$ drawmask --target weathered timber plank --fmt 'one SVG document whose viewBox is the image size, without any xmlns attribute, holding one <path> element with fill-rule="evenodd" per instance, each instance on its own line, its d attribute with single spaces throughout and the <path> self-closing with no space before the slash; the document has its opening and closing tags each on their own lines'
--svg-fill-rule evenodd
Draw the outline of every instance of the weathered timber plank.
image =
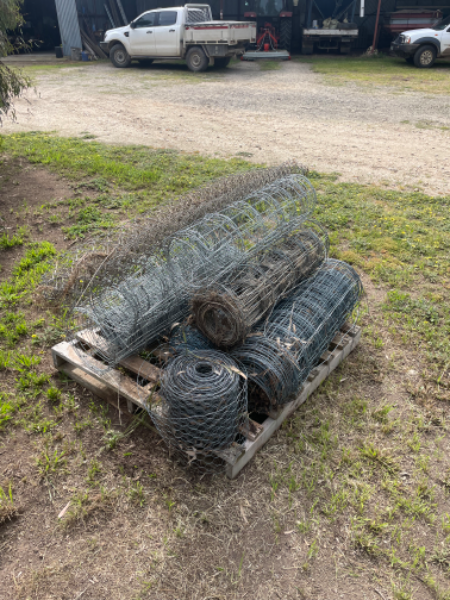
<svg viewBox="0 0 450 600">
<path fill-rule="evenodd" d="M 80 349 L 76 350 L 74 347 L 74 342 L 63 342 L 53 347 L 52 352 L 56 368 L 61 369 L 61 366 L 66 362 L 80 368 L 86 373 L 109 388 L 113 391 L 117 392 L 127 400 L 132 402 L 142 408 L 146 408 L 146 401 L 152 396 L 153 401 L 157 401 L 157 395 L 152 392 L 154 384 L 149 384 L 141 388 L 126 375 L 105 365 L 101 361 L 89 356 Z"/>
<path fill-rule="evenodd" d="M 135 354 L 122 360 L 119 364 L 145 379 L 156 382 L 160 379 L 160 369 L 142 358 L 137 354 Z M 100 352 L 105 357 L 114 353 L 112 345 L 99 335 L 98 330 L 94 329 L 86 329 L 76 333 L 76 338 L 81 342 Z"/>
<path fill-rule="evenodd" d="M 71 379 L 93 393 L 100 398 L 106 401 L 120 411 L 118 412 L 127 413 L 123 409 L 124 401 L 114 392 L 104 384 L 83 371 L 82 369 L 66 362 L 66 363 L 59 368 L 60 372 L 64 373 Z"/>
<path fill-rule="evenodd" d="M 76 338 L 81 342 L 88 345 L 92 348 L 100 352 L 104 357 L 109 356 L 114 354 L 114 350 L 110 343 L 101 336 L 98 329 L 86 329 L 81 331 L 76 334 Z"/>
<path fill-rule="evenodd" d="M 161 370 L 159 368 L 138 356 L 139 355 L 133 355 L 121 361 L 119 365 L 138 375 L 142 378 L 149 381 L 154 382 L 158 382 L 160 378 L 161 374 Z"/>
</svg>

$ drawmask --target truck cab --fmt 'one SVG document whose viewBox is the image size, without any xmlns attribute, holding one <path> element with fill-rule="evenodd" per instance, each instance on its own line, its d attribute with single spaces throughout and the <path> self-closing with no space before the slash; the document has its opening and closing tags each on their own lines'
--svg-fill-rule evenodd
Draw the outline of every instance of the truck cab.
<svg viewBox="0 0 450 600">
<path fill-rule="evenodd" d="M 185 59 L 189 69 L 193 71 L 203 71 L 211 64 L 224 68 L 232 58 L 243 54 L 246 46 L 256 40 L 256 25 L 252 22 L 222 21 L 213 21 L 210 6 L 205 4 L 187 4 L 182 7 L 164 8 L 148 11 L 140 15 L 128 25 L 107 31 L 104 40 L 101 44 L 102 49 L 109 54 L 112 63 L 119 68 L 129 67 L 132 60 L 144 61 L 148 64 L 155 60 L 178 58 Z"/>
<path fill-rule="evenodd" d="M 441 58 L 450 57 L 450 15 L 429 28 L 410 30 L 401 33 L 391 45 L 391 53 L 396 56 L 406 59 L 409 63 L 413 64 L 418 68 L 429 68 L 433 66 L 437 58 Z"/>
</svg>

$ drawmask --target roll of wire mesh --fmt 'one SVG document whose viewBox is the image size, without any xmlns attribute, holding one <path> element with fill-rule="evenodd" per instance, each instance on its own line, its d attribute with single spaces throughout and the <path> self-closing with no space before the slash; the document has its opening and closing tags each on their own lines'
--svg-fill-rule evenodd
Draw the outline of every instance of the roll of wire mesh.
<svg viewBox="0 0 450 600">
<path fill-rule="evenodd" d="M 203 470 L 215 470 L 225 466 L 219 453 L 230 447 L 245 430 L 248 418 L 247 407 L 247 391 L 245 377 L 233 359 L 218 351 L 200 351 L 180 354 L 168 363 L 162 374 L 160 392 L 162 399 L 156 406 L 150 406 L 149 413 L 160 434 L 172 452 L 192 465 Z"/>
<path fill-rule="evenodd" d="M 276 306 L 264 324 L 260 326 L 241 346 L 232 351 L 230 355 L 241 363 L 248 373 L 249 383 L 249 411 L 266 412 L 291 400 L 311 371 L 320 361 L 321 356 L 357 305 L 363 292 L 363 288 L 359 276 L 351 266 L 341 261 L 328 259 L 312 277 L 303 282 L 293 294 Z"/>
<path fill-rule="evenodd" d="M 258 190 L 243 200 L 234 203 L 217 213 L 212 213 L 189 227 L 178 232 L 164 243 L 164 251 L 175 278 L 179 282 L 189 291 L 200 289 L 212 280 L 216 281 L 244 261 L 276 244 L 309 217 L 314 209 L 316 201 L 315 191 L 311 184 L 304 176 L 298 174 L 284 177 Z"/>
<path fill-rule="evenodd" d="M 246 200 L 236 202 L 217 213 L 207 215 L 191 226 L 180 231 L 165 242 L 160 252 L 145 260 L 135 273 L 99 293 L 96 289 L 87 302 L 75 309 L 76 331 L 84 329 L 83 336 L 88 346 L 96 346 L 103 360 L 111 366 L 117 365 L 121 360 L 145 348 L 169 330 L 173 323 L 181 321 L 188 316 L 190 308 L 189 303 L 193 293 L 211 282 L 218 281 L 251 257 L 267 250 L 297 228 L 310 215 L 315 205 L 315 190 L 305 177 L 298 175 L 291 175 L 272 183 L 248 196 Z M 98 345 L 99 337 L 104 340 Z"/>
<path fill-rule="evenodd" d="M 327 234 L 317 222 L 309 220 L 302 224 L 278 243 L 241 264 L 220 281 L 212 283 L 194 295 L 192 301 L 192 310 L 196 326 L 218 348 L 229 349 L 244 342 L 252 327 L 266 315 L 280 299 L 286 296 L 305 279 L 309 277 L 326 259 L 329 247 L 329 240 Z"/>
</svg>

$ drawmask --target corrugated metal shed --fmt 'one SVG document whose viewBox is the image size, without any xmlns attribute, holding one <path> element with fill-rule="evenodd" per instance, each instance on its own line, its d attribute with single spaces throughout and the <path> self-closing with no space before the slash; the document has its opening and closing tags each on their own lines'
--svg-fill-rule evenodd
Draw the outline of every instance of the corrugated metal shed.
<svg viewBox="0 0 450 600">
<path fill-rule="evenodd" d="M 82 49 L 82 44 L 79 24 L 76 4 L 75 0 L 55 0 L 61 39 L 62 40 L 63 52 L 65 56 L 70 56 L 72 46 L 73 47 Z"/>
</svg>

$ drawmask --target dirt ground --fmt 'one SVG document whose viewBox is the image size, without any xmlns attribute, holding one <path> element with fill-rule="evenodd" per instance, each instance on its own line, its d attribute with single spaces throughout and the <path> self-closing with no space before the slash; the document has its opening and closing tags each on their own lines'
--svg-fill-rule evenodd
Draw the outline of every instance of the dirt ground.
<svg viewBox="0 0 450 600">
<path fill-rule="evenodd" d="M 38 130 L 55 131 L 63 135 L 78 136 L 87 132 L 101 141 L 116 143 L 133 143 L 220 156 L 244 156 L 254 161 L 275 164 L 292 157 L 321 172 L 339 172 L 345 181 L 371 182 L 406 187 L 418 187 L 428 194 L 446 194 L 449 190 L 450 165 L 444 158 L 450 151 L 450 102 L 447 95 L 428 95 L 385 87 L 361 88 L 354 84 L 334 86 L 325 83 L 321 76 L 312 72 L 308 64 L 293 61 L 281 64 L 280 70 L 261 70 L 257 63 L 234 63 L 226 70 L 196 75 L 190 74 L 184 65 L 158 63 L 146 68 L 136 66 L 127 70 L 117 70 L 108 63 L 67 68 L 34 71 L 36 88 L 17 104 L 17 123 L 6 123 L 2 132 Z"/>
</svg>

